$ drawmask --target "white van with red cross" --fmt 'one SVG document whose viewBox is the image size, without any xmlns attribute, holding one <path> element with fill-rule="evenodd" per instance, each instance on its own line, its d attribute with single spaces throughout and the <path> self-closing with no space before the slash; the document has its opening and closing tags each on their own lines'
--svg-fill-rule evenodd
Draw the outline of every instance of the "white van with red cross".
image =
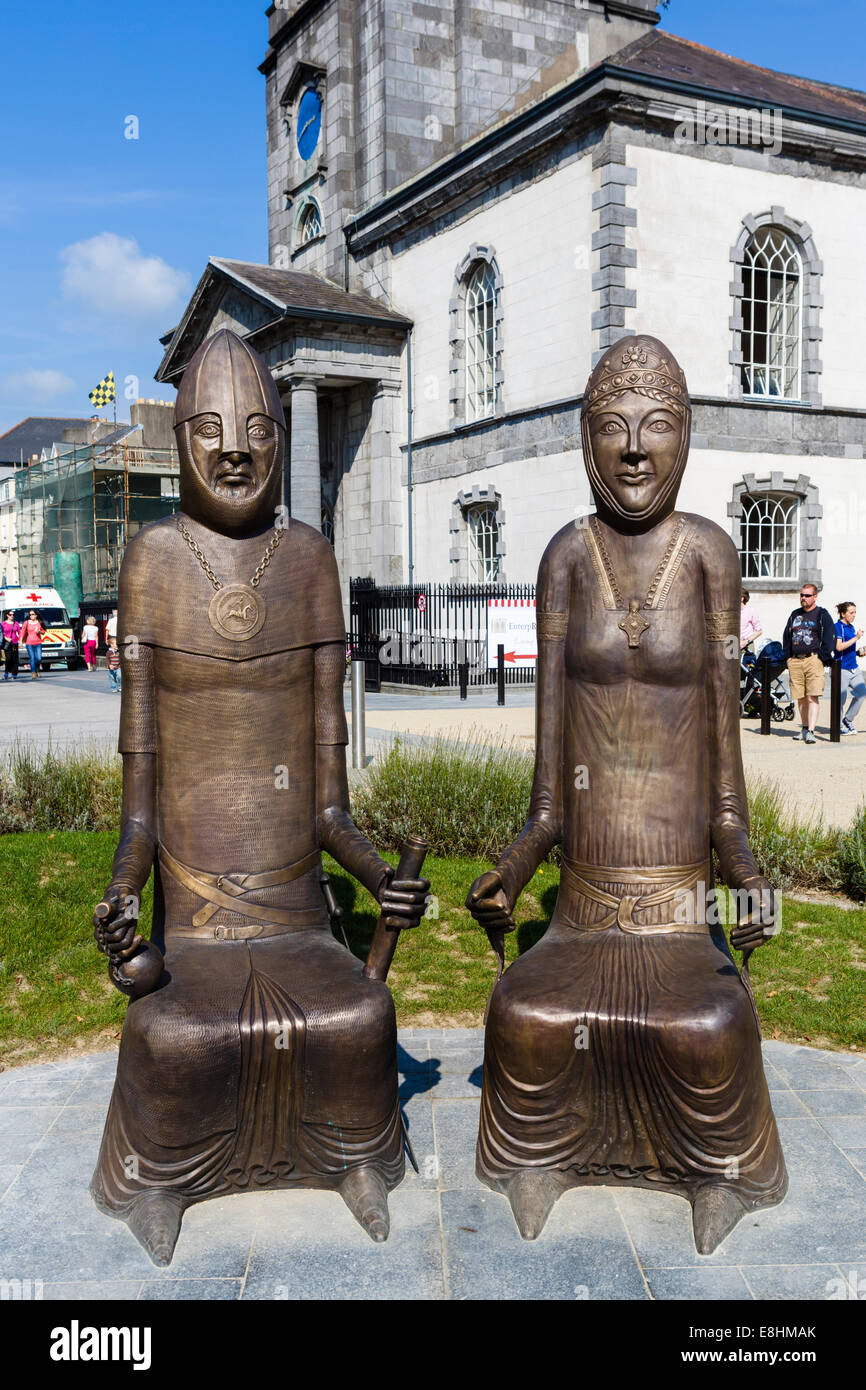
<svg viewBox="0 0 866 1390">
<path fill-rule="evenodd" d="M 76 669 L 79 655 L 77 645 L 73 637 L 71 621 L 59 593 L 54 588 L 37 586 L 0 587 L 0 609 L 4 618 L 9 609 L 13 610 L 16 621 L 23 624 L 31 610 L 35 611 L 45 631 L 42 644 L 42 668 L 47 669 L 56 662 L 65 661 L 68 670 Z M 26 661 L 26 650 L 22 645 L 20 652 L 22 661 Z"/>
</svg>

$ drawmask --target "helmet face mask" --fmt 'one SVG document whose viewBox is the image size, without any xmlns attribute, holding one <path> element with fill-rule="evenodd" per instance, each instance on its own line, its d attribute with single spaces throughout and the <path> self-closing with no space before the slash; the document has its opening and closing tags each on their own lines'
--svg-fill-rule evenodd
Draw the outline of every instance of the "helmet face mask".
<svg viewBox="0 0 866 1390">
<path fill-rule="evenodd" d="M 254 534 L 274 524 L 281 497 L 286 424 L 275 384 L 263 360 L 241 338 L 227 330 L 221 330 L 203 343 L 191 360 L 180 383 L 175 412 L 175 431 L 180 460 L 180 509 L 210 529 L 237 536 Z"/>
<path fill-rule="evenodd" d="M 605 353 L 588 380 L 581 416 L 584 462 L 600 517 L 615 529 L 638 533 L 656 525 L 672 512 L 687 459 L 691 424 L 691 409 L 684 375 L 669 350 L 658 339 L 641 335 L 623 339 Z"/>
</svg>

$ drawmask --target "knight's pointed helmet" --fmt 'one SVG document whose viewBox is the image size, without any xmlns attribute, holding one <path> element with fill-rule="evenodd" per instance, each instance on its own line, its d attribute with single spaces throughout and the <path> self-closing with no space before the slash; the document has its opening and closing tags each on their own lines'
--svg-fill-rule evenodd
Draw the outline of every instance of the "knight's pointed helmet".
<svg viewBox="0 0 866 1390">
<path fill-rule="evenodd" d="M 180 509 L 211 528 L 237 534 L 254 531 L 273 522 L 281 498 L 283 461 L 285 445 L 285 418 L 277 387 L 263 359 L 241 337 L 227 329 L 221 329 L 204 341 L 186 366 L 176 397 L 174 425 L 180 461 Z M 264 415 L 277 425 L 275 454 L 267 478 L 252 497 L 241 499 L 218 497 L 197 468 L 191 448 L 192 420 L 205 413 L 219 414 L 222 424 L 222 453 L 248 452 L 247 424 L 252 415 Z"/>
<path fill-rule="evenodd" d="M 581 412 L 581 428 L 584 462 L 599 512 L 607 515 L 617 524 L 623 523 L 630 529 L 653 525 L 673 510 L 688 455 L 691 430 L 691 405 L 684 372 L 666 345 L 651 335 L 640 334 L 622 338 L 603 353 L 588 379 Z M 605 483 L 595 461 L 590 426 L 593 416 L 614 409 L 624 395 L 634 392 L 646 399 L 647 408 L 664 407 L 676 416 L 681 425 L 680 443 L 675 465 L 664 485 L 641 513 L 626 513 Z"/>
</svg>

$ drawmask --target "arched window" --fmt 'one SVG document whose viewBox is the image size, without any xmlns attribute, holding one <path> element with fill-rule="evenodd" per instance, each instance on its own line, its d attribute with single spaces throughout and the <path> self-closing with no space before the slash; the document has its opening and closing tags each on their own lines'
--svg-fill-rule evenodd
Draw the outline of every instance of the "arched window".
<svg viewBox="0 0 866 1390">
<path fill-rule="evenodd" d="M 741 497 L 742 510 L 740 524 L 741 571 L 744 579 L 766 579 L 799 581 L 799 499 L 796 495 L 764 493 L 752 496 L 746 494 Z"/>
<path fill-rule="evenodd" d="M 732 395 L 780 403 L 794 400 L 815 406 L 821 404 L 822 277 L 824 268 L 809 225 L 787 214 L 782 206 L 773 206 L 764 212 L 743 217 L 736 245 L 730 251 L 735 270 L 731 286 L 733 310 L 729 324 L 735 338 L 729 355 L 733 368 Z"/>
<path fill-rule="evenodd" d="M 472 421 L 491 415 L 494 410 L 496 394 L 495 379 L 495 315 L 497 294 L 492 267 L 487 261 L 475 267 L 467 284 L 465 308 L 466 378 L 466 420 Z"/>
<path fill-rule="evenodd" d="M 451 540 L 449 559 L 453 567 L 451 577 L 453 581 L 467 583 L 505 583 L 504 562 L 506 549 L 505 538 L 505 515 L 500 494 L 492 484 L 473 483 L 470 488 L 460 491 L 453 502 L 450 526 Z"/>
<path fill-rule="evenodd" d="M 322 216 L 318 205 L 312 198 L 303 206 L 298 225 L 298 237 L 300 245 L 304 245 L 322 234 L 323 229 Z"/>
<path fill-rule="evenodd" d="M 793 240 L 779 227 L 768 225 L 758 229 L 746 245 L 742 274 L 743 284 L 742 315 L 742 386 L 745 394 L 757 396 L 800 399 L 801 318 L 801 266 L 799 254 Z"/>
<path fill-rule="evenodd" d="M 496 507 L 488 505 L 469 509 L 466 514 L 469 550 L 469 569 L 472 582 L 483 583 L 494 583 L 498 580 L 500 571 L 499 538 L 499 529 Z"/>
<path fill-rule="evenodd" d="M 502 411 L 503 361 L 502 322 L 502 280 L 492 246 L 473 244 L 456 269 L 452 297 L 449 302 L 451 355 L 449 396 L 452 428 L 493 417 Z"/>
</svg>

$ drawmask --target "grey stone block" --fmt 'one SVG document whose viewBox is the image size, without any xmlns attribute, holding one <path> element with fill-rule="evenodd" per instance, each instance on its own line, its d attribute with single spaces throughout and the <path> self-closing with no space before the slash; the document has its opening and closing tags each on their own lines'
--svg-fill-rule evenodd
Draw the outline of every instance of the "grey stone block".
<svg viewBox="0 0 866 1390">
<path fill-rule="evenodd" d="M 163 1280 L 154 1280 L 146 1282 L 142 1285 L 140 1296 L 141 1301 L 153 1300 L 158 1301 L 178 1300 L 191 1301 L 237 1301 L 240 1297 L 243 1281 L 239 1279 L 182 1279 L 167 1277 Z"/>
<path fill-rule="evenodd" d="M 749 1265 L 743 1268 L 743 1274 L 756 1300 L 786 1300 L 807 1299 L 811 1301 L 825 1301 L 845 1286 L 843 1271 L 837 1265 L 829 1263 L 759 1267 Z"/>
<path fill-rule="evenodd" d="M 69 1281 L 49 1282 L 44 1284 L 43 1301 L 87 1302 L 116 1301 L 133 1301 L 137 1299 L 143 1286 L 143 1280 L 112 1280 L 110 1281 Z"/>
<path fill-rule="evenodd" d="M 337 1193 L 304 1192 L 302 1203 L 293 1208 L 289 1200 L 295 1193 L 274 1193 L 267 1220 L 260 1227 L 251 1253 L 243 1300 L 347 1300 L 372 1299 L 428 1300 L 444 1298 L 438 1199 L 436 1193 L 398 1189 L 390 1195 L 391 1231 L 389 1241 L 376 1246 L 356 1222 Z"/>
<path fill-rule="evenodd" d="M 752 1300 L 752 1295 L 744 1277 L 736 1267 L 715 1267 L 711 1269 L 646 1269 L 645 1273 L 653 1299 L 661 1300 L 690 1300 L 723 1301 Z"/>
<path fill-rule="evenodd" d="M 624 307 L 614 305 L 594 311 L 591 317 L 591 325 L 593 329 L 611 327 L 625 327 L 625 311 Z"/>
<path fill-rule="evenodd" d="M 442 1193 L 445 1265 L 450 1298 L 465 1300 L 495 1299 L 591 1301 L 598 1300 L 645 1299 L 649 1296 L 609 1190 L 594 1188 L 568 1192 L 559 1199 L 537 1241 L 522 1241 L 506 1197 L 479 1186 L 469 1190 Z"/>
<path fill-rule="evenodd" d="M 615 206 L 626 206 L 625 186 L 617 184 L 609 184 L 593 192 L 591 203 L 594 210 Z"/>
<path fill-rule="evenodd" d="M 636 226 L 637 220 L 637 210 L 627 207 L 610 204 L 599 209 L 599 226 L 603 227 L 615 225 L 622 226 Z"/>
<path fill-rule="evenodd" d="M 608 267 L 635 267 L 637 263 L 637 250 L 623 245 L 608 245 L 600 248 L 599 266 L 602 271 Z"/>
</svg>

